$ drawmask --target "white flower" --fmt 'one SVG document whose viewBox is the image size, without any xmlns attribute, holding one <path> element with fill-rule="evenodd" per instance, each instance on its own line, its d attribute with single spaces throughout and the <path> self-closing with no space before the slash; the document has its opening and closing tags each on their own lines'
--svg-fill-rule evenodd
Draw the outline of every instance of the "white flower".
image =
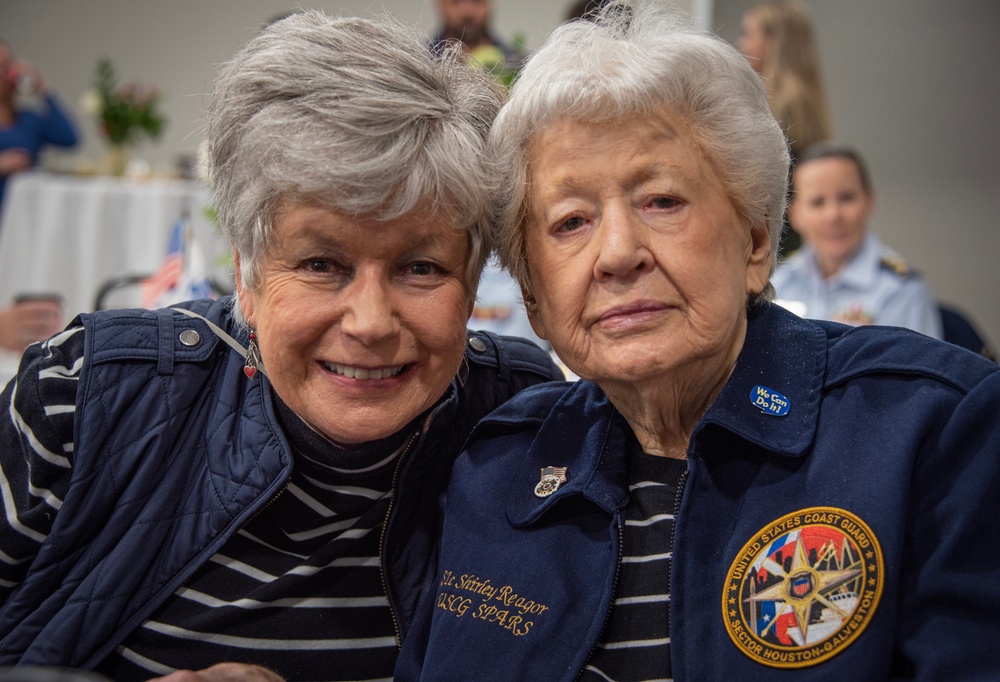
<svg viewBox="0 0 1000 682">
<path fill-rule="evenodd" d="M 101 97 L 96 88 L 89 88 L 82 93 L 79 99 L 78 104 L 79 110 L 88 115 L 97 116 L 101 113 L 103 103 Z"/>
</svg>

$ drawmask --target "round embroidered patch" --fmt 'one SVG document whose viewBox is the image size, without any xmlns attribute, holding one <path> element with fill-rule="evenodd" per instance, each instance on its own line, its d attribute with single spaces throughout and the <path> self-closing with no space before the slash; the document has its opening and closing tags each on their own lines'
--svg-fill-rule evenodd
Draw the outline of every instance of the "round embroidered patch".
<svg viewBox="0 0 1000 682">
<path fill-rule="evenodd" d="M 802 668 L 822 662 L 841 652 L 861 634 L 870 621 L 882 594 L 883 556 L 878 542 L 871 530 L 860 518 L 842 509 L 827 507 L 813 507 L 791 513 L 764 527 L 745 544 L 731 565 L 722 597 L 723 618 L 730 637 L 743 654 L 760 663 L 777 668 Z"/>
</svg>

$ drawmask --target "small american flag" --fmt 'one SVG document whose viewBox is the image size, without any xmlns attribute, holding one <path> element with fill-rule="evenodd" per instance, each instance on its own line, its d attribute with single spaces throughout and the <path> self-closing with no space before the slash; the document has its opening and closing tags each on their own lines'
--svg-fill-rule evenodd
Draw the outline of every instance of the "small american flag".
<svg viewBox="0 0 1000 682">
<path fill-rule="evenodd" d="M 177 287 L 183 271 L 185 233 L 188 221 L 183 217 L 173 224 L 165 258 L 158 271 L 151 277 L 140 283 L 141 305 L 146 308 L 152 308 L 159 307 L 161 301 L 169 291 Z"/>
<path fill-rule="evenodd" d="M 215 298 L 216 294 L 210 282 L 206 260 L 196 240 L 192 238 L 189 218 L 185 215 L 175 223 L 172 229 L 166 255 L 158 272 L 140 284 L 141 306 L 150 309 L 169 306 L 184 301 L 203 298 Z"/>
</svg>

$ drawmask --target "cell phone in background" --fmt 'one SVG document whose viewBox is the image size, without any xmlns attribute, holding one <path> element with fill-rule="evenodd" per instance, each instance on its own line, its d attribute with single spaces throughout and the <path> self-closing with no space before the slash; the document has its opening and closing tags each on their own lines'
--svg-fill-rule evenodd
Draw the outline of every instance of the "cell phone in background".
<svg viewBox="0 0 1000 682">
<path fill-rule="evenodd" d="M 29 344 L 43 340 L 59 332 L 65 324 L 62 296 L 52 292 L 21 292 L 16 295 L 8 317 L 7 326 L 12 328 L 5 330 L 7 346 L 22 350 Z"/>
<path fill-rule="evenodd" d="M 56 304 L 61 307 L 63 303 L 63 299 L 60 294 L 51 292 L 23 292 L 16 294 L 13 301 L 14 305 L 18 305 L 29 302 L 48 302 Z"/>
</svg>

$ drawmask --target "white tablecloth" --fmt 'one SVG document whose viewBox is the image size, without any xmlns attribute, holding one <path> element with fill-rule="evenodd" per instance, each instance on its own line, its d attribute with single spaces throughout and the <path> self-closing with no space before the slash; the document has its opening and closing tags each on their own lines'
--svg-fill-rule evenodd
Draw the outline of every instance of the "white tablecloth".
<svg viewBox="0 0 1000 682">
<path fill-rule="evenodd" d="M 99 288 L 112 277 L 124 273 L 154 273 L 164 259 L 171 227 L 185 211 L 190 215 L 194 238 L 204 253 L 212 275 L 231 286 L 231 266 L 225 262 L 230 248 L 204 211 L 210 201 L 207 189 L 197 181 L 165 180 L 128 181 L 105 177 L 77 177 L 28 172 L 10 178 L 0 221 L 0 306 L 9 305 L 17 294 L 53 292 L 63 296 L 67 322 L 79 312 L 92 311 Z M 113 303 L 125 305 L 138 304 L 138 289 L 118 295 Z"/>
</svg>

